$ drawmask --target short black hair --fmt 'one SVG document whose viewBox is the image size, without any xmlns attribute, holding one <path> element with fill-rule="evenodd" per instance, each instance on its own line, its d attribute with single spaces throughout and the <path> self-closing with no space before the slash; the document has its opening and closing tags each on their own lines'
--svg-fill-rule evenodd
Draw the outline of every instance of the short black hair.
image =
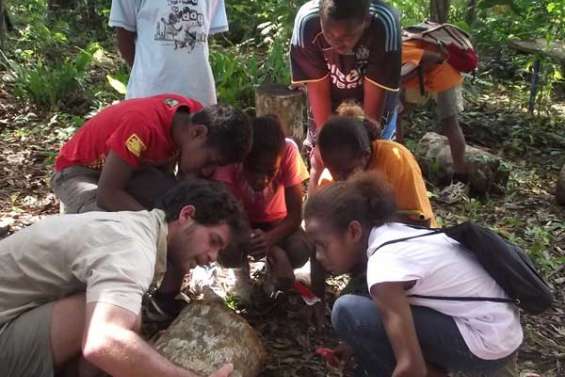
<svg viewBox="0 0 565 377">
<path fill-rule="evenodd" d="M 320 132 L 318 139 L 319 148 L 322 155 L 326 154 L 330 154 L 334 151 L 340 151 L 346 149 L 356 155 L 365 151 L 372 152 L 372 147 L 371 138 L 364 122 L 360 119 L 351 117 L 333 116 L 325 123 Z"/>
<path fill-rule="evenodd" d="M 250 234 L 250 230 L 246 215 L 240 203 L 226 187 L 221 183 L 193 177 L 185 179 L 178 183 L 158 200 L 156 207 L 164 211 L 167 223 L 178 219 L 181 209 L 189 204 L 196 208 L 194 220 L 202 225 L 214 225 L 227 224 L 230 228 L 232 236 L 232 243 L 240 244 L 247 241 L 245 237 Z"/>
<path fill-rule="evenodd" d="M 251 150 L 246 159 L 251 165 L 255 161 L 266 156 L 269 157 L 277 157 L 282 151 L 285 144 L 285 135 L 278 117 L 275 115 L 266 115 L 254 119 L 252 127 L 253 127 L 253 141 Z"/>
<path fill-rule="evenodd" d="M 240 110 L 228 105 L 222 105 L 218 104 L 209 106 L 198 112 L 191 114 L 191 124 L 200 124 L 206 126 L 208 130 L 207 141 L 208 145 L 218 149 L 225 164 L 242 162 L 250 150 L 252 142 L 252 129 L 250 121 L 247 115 Z"/>
<path fill-rule="evenodd" d="M 370 0 L 320 0 L 320 15 L 323 20 L 327 20 L 329 19 L 337 21 L 350 20 L 364 20 L 367 16 L 369 14 Z"/>
</svg>

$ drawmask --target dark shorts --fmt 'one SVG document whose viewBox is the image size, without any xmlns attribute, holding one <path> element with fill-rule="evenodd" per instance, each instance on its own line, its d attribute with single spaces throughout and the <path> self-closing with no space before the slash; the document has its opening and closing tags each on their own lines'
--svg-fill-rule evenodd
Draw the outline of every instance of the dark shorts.
<svg viewBox="0 0 565 377">
<path fill-rule="evenodd" d="M 54 370 L 50 342 L 50 326 L 53 303 L 48 303 L 24 313 L 6 324 L 0 325 L 0 371 L 2 376 L 19 377 L 54 377 Z"/>
</svg>

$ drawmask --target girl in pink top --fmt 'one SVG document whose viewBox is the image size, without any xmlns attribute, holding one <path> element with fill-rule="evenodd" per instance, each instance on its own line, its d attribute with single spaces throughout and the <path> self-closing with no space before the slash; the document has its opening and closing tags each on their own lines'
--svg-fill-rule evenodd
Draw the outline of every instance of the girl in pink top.
<svg viewBox="0 0 565 377">
<path fill-rule="evenodd" d="M 300 226 L 304 191 L 304 181 L 310 176 L 294 141 L 286 139 L 279 120 L 273 116 L 257 117 L 253 124 L 253 147 L 243 163 L 230 165 L 216 169 L 214 179 L 226 183 L 243 204 L 252 227 L 252 231 L 248 254 L 257 259 L 266 256 L 274 278 L 276 288 L 283 290 L 290 288 L 294 280 L 293 269 L 304 265 L 310 256 L 312 248 Z"/>
</svg>

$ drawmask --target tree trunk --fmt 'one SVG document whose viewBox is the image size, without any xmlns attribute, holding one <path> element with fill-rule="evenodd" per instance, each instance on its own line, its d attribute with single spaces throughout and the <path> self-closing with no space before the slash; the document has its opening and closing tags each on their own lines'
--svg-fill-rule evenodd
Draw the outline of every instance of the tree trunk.
<svg viewBox="0 0 565 377">
<path fill-rule="evenodd" d="M 256 111 L 257 116 L 272 114 L 277 116 L 281 122 L 286 136 L 293 138 L 300 146 L 305 136 L 306 119 L 305 114 L 306 104 L 304 92 L 297 90 L 290 90 L 287 86 L 276 84 L 270 84 L 268 85 L 263 85 L 257 88 L 255 93 Z"/>
<path fill-rule="evenodd" d="M 476 11 L 477 1 L 475 0 L 469 0 L 468 3 L 466 18 L 467 25 L 471 25 L 475 22 L 476 18 Z"/>
<path fill-rule="evenodd" d="M 98 15 L 96 12 L 96 0 L 87 0 L 85 5 L 87 9 L 86 9 L 85 13 L 86 13 L 88 23 L 97 29 L 100 25 L 100 21 L 99 23 Z"/>
<path fill-rule="evenodd" d="M 448 17 L 450 6 L 450 0 L 430 0 L 430 19 L 435 22 L 441 23 L 445 23 L 448 21 Z"/>
<path fill-rule="evenodd" d="M 4 0 L 0 0 L 0 48 L 4 48 L 5 39 L 6 35 L 6 17 Z"/>
<path fill-rule="evenodd" d="M 77 6 L 76 5 L 74 0 L 48 0 L 48 9 L 56 11 L 62 9 L 67 9 L 73 7 Z"/>
<path fill-rule="evenodd" d="M 208 300 L 206 301 L 194 301 L 187 305 L 171 325 L 159 336 L 154 345 L 159 352 L 174 363 L 184 368 L 189 369 L 203 376 L 208 376 L 224 364 L 229 362 L 235 366 L 231 377 L 256 377 L 264 366 L 267 356 L 263 344 L 253 328 L 240 316 L 230 309 L 220 300 Z"/>
</svg>

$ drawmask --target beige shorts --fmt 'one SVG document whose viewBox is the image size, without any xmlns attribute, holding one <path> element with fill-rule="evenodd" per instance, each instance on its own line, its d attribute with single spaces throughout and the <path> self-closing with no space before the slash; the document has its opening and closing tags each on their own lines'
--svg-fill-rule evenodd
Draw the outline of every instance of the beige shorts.
<svg viewBox="0 0 565 377">
<path fill-rule="evenodd" d="M 0 371 L 2 376 L 19 377 L 54 377 L 54 370 L 50 342 L 50 326 L 53 303 L 49 303 L 28 311 L 6 324 L 0 325 Z"/>
<path fill-rule="evenodd" d="M 54 174 L 51 180 L 51 184 L 54 192 L 61 203 L 61 212 L 73 214 L 101 210 L 96 204 L 96 196 L 100 171 L 80 166 L 72 166 Z"/>
<path fill-rule="evenodd" d="M 462 93 L 462 86 L 456 86 L 445 91 L 438 93 L 426 93 L 422 96 L 418 88 L 410 88 L 404 92 L 404 101 L 411 104 L 415 104 L 419 105 L 427 103 L 432 98 L 436 103 L 436 114 L 440 121 L 441 120 L 455 116 L 462 112 L 464 109 Z"/>
</svg>

